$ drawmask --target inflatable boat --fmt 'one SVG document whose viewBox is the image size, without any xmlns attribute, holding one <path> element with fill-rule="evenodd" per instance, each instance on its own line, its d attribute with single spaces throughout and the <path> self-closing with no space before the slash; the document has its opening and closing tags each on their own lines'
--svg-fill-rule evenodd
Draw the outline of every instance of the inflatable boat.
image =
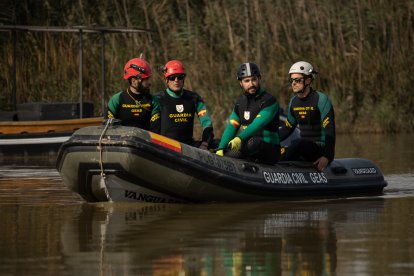
<svg viewBox="0 0 414 276">
<path fill-rule="evenodd" d="M 324 171 L 319 172 L 309 162 L 281 162 L 275 165 L 266 165 L 244 160 L 218 156 L 212 152 L 199 149 L 142 129 L 124 126 L 109 122 L 105 125 L 85 127 L 74 132 L 70 139 L 62 144 L 58 154 L 56 166 L 66 186 L 89 202 L 118 201 L 165 203 L 206 202 L 242 202 L 283 200 L 295 198 L 380 195 L 387 184 L 378 166 L 369 160 L 358 158 L 335 159 Z"/>
</svg>

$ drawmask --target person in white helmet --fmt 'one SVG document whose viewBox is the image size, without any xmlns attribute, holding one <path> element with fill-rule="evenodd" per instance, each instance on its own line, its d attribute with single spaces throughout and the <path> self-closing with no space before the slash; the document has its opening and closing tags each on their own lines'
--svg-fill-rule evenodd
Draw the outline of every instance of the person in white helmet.
<svg viewBox="0 0 414 276">
<path fill-rule="evenodd" d="M 326 94 L 322 92 L 314 90 L 311 85 L 317 74 L 317 70 L 309 63 L 304 61 L 300 61 L 293 64 L 289 71 L 289 81 L 294 94 L 289 103 L 287 119 L 279 131 L 281 141 L 287 138 L 297 126 L 300 131 L 300 138 L 295 140 L 287 147 L 282 150 L 281 161 L 286 161 L 301 160 L 314 162 L 315 167 L 320 171 L 324 170 L 329 163 L 334 159 L 335 149 L 335 122 L 334 109 L 330 100 Z"/>
</svg>

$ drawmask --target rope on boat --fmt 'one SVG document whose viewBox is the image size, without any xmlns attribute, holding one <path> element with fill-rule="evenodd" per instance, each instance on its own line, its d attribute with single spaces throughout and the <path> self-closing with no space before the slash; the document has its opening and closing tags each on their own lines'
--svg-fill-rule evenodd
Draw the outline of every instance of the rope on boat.
<svg viewBox="0 0 414 276">
<path fill-rule="evenodd" d="M 106 184 L 106 175 L 104 171 L 103 164 L 103 153 L 102 140 L 109 126 L 112 122 L 112 118 L 109 118 L 107 121 L 104 129 L 100 136 L 98 143 L 99 147 L 100 159 L 99 164 L 100 162 L 100 166 L 101 174 L 100 172 L 101 177 L 100 182 L 100 188 L 103 189 L 108 200 L 108 201 L 112 201 L 112 200 L 109 194 Z"/>
</svg>

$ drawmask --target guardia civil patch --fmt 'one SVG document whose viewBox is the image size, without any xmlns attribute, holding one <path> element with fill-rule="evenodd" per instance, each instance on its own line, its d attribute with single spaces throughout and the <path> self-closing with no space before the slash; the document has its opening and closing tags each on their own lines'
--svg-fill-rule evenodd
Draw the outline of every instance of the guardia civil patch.
<svg viewBox="0 0 414 276">
<path fill-rule="evenodd" d="M 182 103 L 181 105 L 176 105 L 176 109 L 178 113 L 179 111 L 181 114 L 184 110 L 184 107 Z"/>
</svg>

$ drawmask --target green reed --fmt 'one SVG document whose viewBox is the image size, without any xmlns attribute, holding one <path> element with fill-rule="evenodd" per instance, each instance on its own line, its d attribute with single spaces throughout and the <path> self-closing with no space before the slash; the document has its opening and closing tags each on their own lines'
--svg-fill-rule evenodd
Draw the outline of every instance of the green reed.
<svg viewBox="0 0 414 276">
<path fill-rule="evenodd" d="M 287 71 L 292 63 L 299 60 L 306 60 L 314 64 L 320 72 L 314 87 L 327 93 L 334 102 L 338 132 L 393 132 L 412 131 L 414 126 L 412 87 L 414 57 L 411 52 L 414 47 L 414 5 L 412 1 L 358 0 L 347 1 L 317 0 L 193 1 L 187 0 L 165 1 L 75 1 L 24 1 L 4 1 L 0 14 L 0 24 L 67 26 L 117 26 L 149 28 L 155 32 L 138 34 L 105 34 L 106 48 L 106 81 L 105 102 L 114 93 L 126 87 L 122 74 L 123 66 L 128 59 L 144 54 L 154 68 L 153 92 L 163 89 L 162 73 L 157 69 L 170 59 L 182 59 L 187 69 L 186 87 L 199 92 L 207 103 L 220 135 L 236 97 L 241 93 L 235 74 L 238 64 L 247 61 L 254 61 L 262 68 L 264 87 L 279 99 L 281 106 L 286 107 L 291 95 L 287 81 Z M 20 33 L 17 42 L 17 102 L 44 101 L 77 101 L 79 96 L 79 36 L 75 34 Z M 84 49 L 83 88 L 85 100 L 95 104 L 97 114 L 102 114 L 101 99 L 100 36 L 86 33 L 83 37 Z M 0 94 L 0 106 L 2 110 L 11 109 L 12 76 L 11 72 L 12 54 L 11 34 L 3 31 L 0 35 L 1 51 L 0 84 L 3 90 Z"/>
</svg>

